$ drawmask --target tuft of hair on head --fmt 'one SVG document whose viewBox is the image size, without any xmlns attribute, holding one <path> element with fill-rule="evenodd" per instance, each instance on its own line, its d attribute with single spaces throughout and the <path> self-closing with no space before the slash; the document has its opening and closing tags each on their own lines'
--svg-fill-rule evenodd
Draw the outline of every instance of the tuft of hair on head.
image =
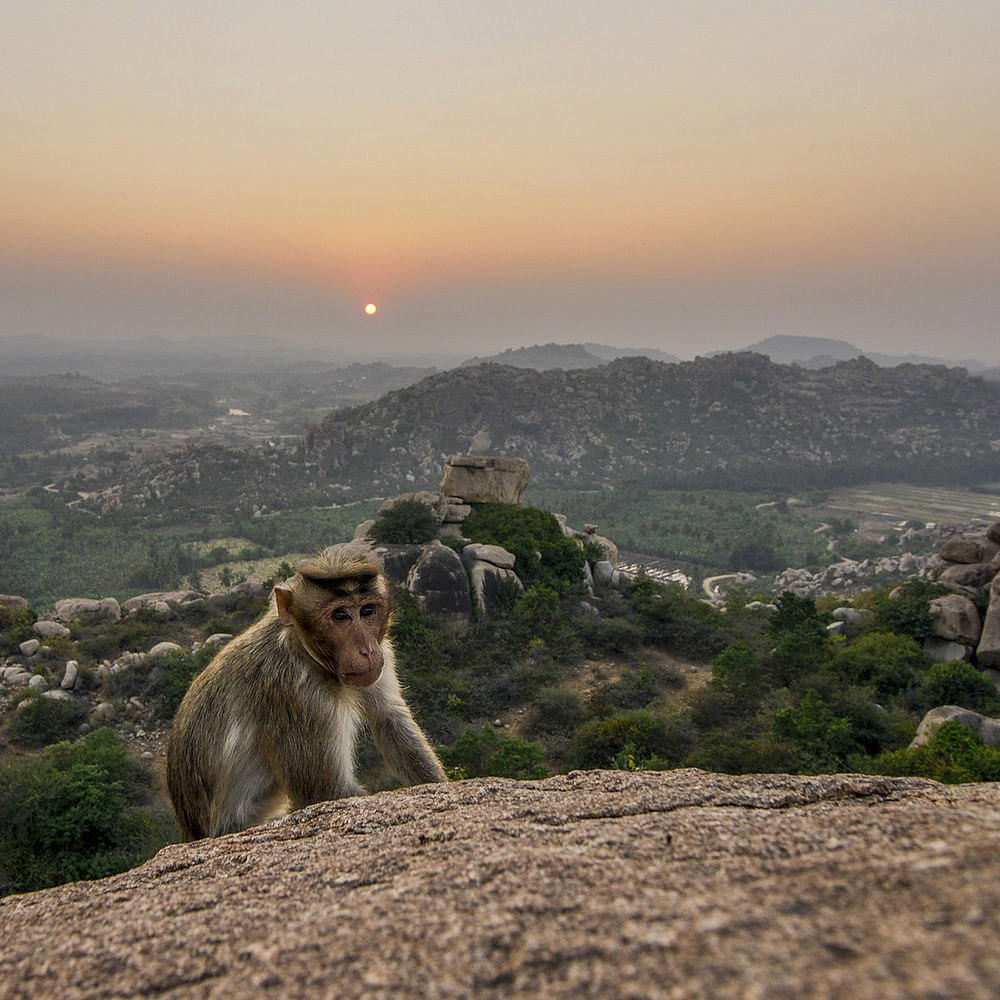
<svg viewBox="0 0 1000 1000">
<path fill-rule="evenodd" d="M 306 580 L 325 589 L 344 594 L 364 591 L 370 588 L 380 573 L 379 568 L 373 564 L 355 557 L 332 557 L 325 554 L 320 555 L 301 561 L 296 568 L 297 573 Z"/>
</svg>

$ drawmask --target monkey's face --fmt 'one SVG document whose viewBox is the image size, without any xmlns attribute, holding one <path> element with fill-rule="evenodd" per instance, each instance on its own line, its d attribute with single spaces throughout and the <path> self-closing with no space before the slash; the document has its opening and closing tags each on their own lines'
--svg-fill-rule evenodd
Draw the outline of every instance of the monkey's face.
<svg viewBox="0 0 1000 1000">
<path fill-rule="evenodd" d="M 381 642 L 386 633 L 388 609 L 382 601 L 370 595 L 357 595 L 333 601 L 319 611 L 306 644 L 313 658 L 330 669 L 343 684 L 359 688 L 368 687 L 379 678 L 383 665 Z"/>
</svg>

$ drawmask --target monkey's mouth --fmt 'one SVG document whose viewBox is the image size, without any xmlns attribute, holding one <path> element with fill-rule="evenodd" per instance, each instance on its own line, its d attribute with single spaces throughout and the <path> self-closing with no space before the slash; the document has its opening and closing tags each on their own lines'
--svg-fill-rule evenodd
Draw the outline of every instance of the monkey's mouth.
<svg viewBox="0 0 1000 1000">
<path fill-rule="evenodd" d="M 362 688 L 367 687 L 374 683 L 379 677 L 382 671 L 382 665 L 379 664 L 366 671 L 354 672 L 346 672 L 341 674 L 340 678 L 343 683 L 350 686 Z"/>
</svg>

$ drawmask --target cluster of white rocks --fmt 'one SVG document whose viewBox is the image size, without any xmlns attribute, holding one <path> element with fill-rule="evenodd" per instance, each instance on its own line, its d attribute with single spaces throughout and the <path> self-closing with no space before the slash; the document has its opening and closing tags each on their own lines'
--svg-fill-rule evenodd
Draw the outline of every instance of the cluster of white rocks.
<svg viewBox="0 0 1000 1000">
<path fill-rule="evenodd" d="M 788 568 L 774 578 L 776 589 L 780 591 L 787 590 L 801 597 L 816 597 L 829 593 L 841 593 L 874 586 L 873 578 L 900 576 L 925 580 L 931 580 L 943 565 L 939 556 L 904 553 L 898 556 L 858 561 L 847 559 L 834 563 L 816 572 L 803 568 Z"/>
</svg>

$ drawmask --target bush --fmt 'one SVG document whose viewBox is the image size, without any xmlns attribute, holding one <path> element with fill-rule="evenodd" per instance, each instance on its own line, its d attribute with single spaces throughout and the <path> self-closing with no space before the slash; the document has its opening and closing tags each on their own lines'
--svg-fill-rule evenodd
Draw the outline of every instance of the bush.
<svg viewBox="0 0 1000 1000">
<path fill-rule="evenodd" d="M 527 587 L 539 583 L 561 594 L 582 581 L 585 560 L 583 548 L 575 541 L 564 535 L 553 513 L 532 507 L 495 504 L 476 505 L 472 513 L 463 523 L 463 533 L 475 542 L 498 545 L 515 554 L 515 572 Z"/>
<path fill-rule="evenodd" d="M 176 827 L 165 811 L 156 812 L 145 805 L 150 780 L 148 771 L 130 755 L 121 741 L 108 729 L 98 729 L 73 746 L 64 742 L 48 747 L 40 757 L 0 763 L 0 894 L 29 891 L 79 879 L 101 878 L 134 866 L 177 837 Z"/>
<path fill-rule="evenodd" d="M 445 766 L 453 771 L 460 778 L 470 777 L 497 776 L 525 780 L 541 779 L 548 776 L 548 772 L 542 764 L 544 754 L 540 746 L 515 737 L 503 737 L 490 726 L 484 726 L 481 730 L 467 729 L 451 747 L 439 747 L 439 754 Z"/>
<path fill-rule="evenodd" d="M 924 637 L 931 633 L 933 618 L 930 608 L 930 600 L 949 592 L 941 585 L 919 580 L 910 580 L 898 588 L 896 599 L 889 599 L 887 595 L 873 607 L 877 624 L 882 628 L 899 634 L 908 636 L 919 642 L 923 641 Z"/>
<path fill-rule="evenodd" d="M 438 518 L 427 505 L 417 500 L 402 500 L 378 516 L 370 532 L 371 537 L 376 541 L 392 544 L 418 544 L 427 542 L 436 537 L 440 524 Z"/>
<path fill-rule="evenodd" d="M 878 697 L 885 698 L 905 692 L 915 685 L 921 669 L 925 668 L 929 662 L 920 645 L 908 636 L 885 631 L 875 631 L 858 637 L 845 647 L 837 651 L 830 665 L 830 669 L 849 683 L 871 686 Z"/>
<path fill-rule="evenodd" d="M 75 734 L 85 717 L 85 709 L 75 701 L 47 698 L 33 691 L 18 704 L 15 711 L 10 715 L 6 729 L 7 736 L 11 743 L 22 748 L 40 748 L 66 739 Z"/>
<path fill-rule="evenodd" d="M 553 687 L 544 689 L 538 693 L 527 723 L 527 730 L 532 735 L 556 735 L 570 737 L 585 718 L 585 711 L 579 695 L 566 687 Z"/>
<path fill-rule="evenodd" d="M 761 667 L 754 652 L 747 646 L 738 642 L 729 646 L 718 655 L 713 662 L 712 673 L 712 685 L 715 689 L 750 699 L 758 697 L 762 690 L 763 679 Z"/>
<path fill-rule="evenodd" d="M 844 770 L 851 754 L 858 753 L 861 749 L 848 718 L 835 715 L 823 701 L 817 691 L 810 689 L 796 706 L 779 710 L 772 716 L 770 736 L 775 740 L 791 744 L 801 752 L 801 770 L 810 773 Z"/>
<path fill-rule="evenodd" d="M 938 663 L 931 666 L 920 679 L 917 691 L 919 702 L 926 709 L 946 705 L 954 705 L 979 712 L 994 713 L 1000 710 L 996 686 L 974 666 L 962 660 L 945 663 Z"/>
<path fill-rule="evenodd" d="M 868 773 L 896 776 L 913 776 L 924 777 L 948 783 L 958 783 L 988 781 L 1000 781 L 1000 749 L 984 745 L 977 733 L 955 721 L 948 721 L 941 725 L 926 745 L 884 753 L 862 765 Z"/>
<path fill-rule="evenodd" d="M 668 725 L 664 714 L 646 709 L 618 713 L 607 718 L 590 720 L 577 729 L 574 751 L 577 766 L 585 768 L 610 768 L 620 764 L 625 755 L 637 764 L 653 758 L 676 760 L 688 751 L 690 734 Z"/>
</svg>

